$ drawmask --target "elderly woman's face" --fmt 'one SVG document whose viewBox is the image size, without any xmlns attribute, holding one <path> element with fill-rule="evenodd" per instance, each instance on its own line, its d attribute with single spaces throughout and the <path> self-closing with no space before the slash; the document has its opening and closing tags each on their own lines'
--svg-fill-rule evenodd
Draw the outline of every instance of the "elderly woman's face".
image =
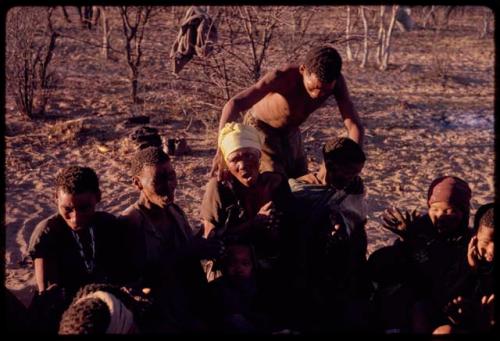
<svg viewBox="0 0 500 341">
<path fill-rule="evenodd" d="M 244 147 L 246 148 L 241 148 L 229 154 L 226 159 L 226 163 L 229 171 L 241 184 L 247 187 L 253 186 L 257 181 L 259 173 L 260 155 L 260 151 L 257 149 L 249 147 Z"/>
<path fill-rule="evenodd" d="M 454 206 L 449 203 L 441 201 L 442 202 L 435 202 L 430 205 L 429 212 L 429 216 L 434 226 L 435 226 L 439 233 L 445 233 L 450 232 L 455 230 L 459 227 L 462 220 L 464 214 L 461 210 Z"/>
</svg>

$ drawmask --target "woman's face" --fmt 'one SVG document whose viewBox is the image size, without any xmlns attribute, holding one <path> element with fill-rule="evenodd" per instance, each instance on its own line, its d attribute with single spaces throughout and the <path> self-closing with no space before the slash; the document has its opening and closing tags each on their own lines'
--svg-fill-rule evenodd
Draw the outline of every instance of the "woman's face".
<svg viewBox="0 0 500 341">
<path fill-rule="evenodd" d="M 454 206 L 447 202 L 435 202 L 430 205 L 429 212 L 429 216 L 434 226 L 440 234 L 443 233 L 447 233 L 455 230 L 459 228 L 461 223 L 464 216 L 463 211 Z"/>
<path fill-rule="evenodd" d="M 226 161 L 227 167 L 229 171 L 242 185 L 246 187 L 250 187 L 254 185 L 257 181 L 259 174 L 260 155 L 260 151 L 257 149 L 249 147 L 244 147 L 232 152 L 227 156 Z"/>
</svg>

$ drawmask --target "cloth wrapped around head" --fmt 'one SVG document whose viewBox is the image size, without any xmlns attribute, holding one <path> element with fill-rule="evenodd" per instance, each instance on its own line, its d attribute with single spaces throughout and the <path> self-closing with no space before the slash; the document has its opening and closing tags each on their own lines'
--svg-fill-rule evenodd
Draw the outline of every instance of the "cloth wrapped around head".
<svg viewBox="0 0 500 341">
<path fill-rule="evenodd" d="M 249 147 L 262 151 L 261 150 L 262 141 L 258 131 L 254 127 L 234 122 L 226 123 L 219 133 L 218 144 L 225 161 L 232 152 L 242 148 Z"/>
<path fill-rule="evenodd" d="M 444 176 L 434 180 L 429 187 L 428 196 L 428 203 L 429 207 L 432 203 L 439 202 L 447 202 L 463 210 L 463 212 L 468 213 L 470 208 L 471 190 L 467 182 L 457 177 L 451 176 Z"/>
</svg>

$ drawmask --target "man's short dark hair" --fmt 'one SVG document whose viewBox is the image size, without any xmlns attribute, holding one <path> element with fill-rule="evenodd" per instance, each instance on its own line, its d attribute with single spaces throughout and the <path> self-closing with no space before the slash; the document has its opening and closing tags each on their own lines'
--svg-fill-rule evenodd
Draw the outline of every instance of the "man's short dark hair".
<svg viewBox="0 0 500 341">
<path fill-rule="evenodd" d="M 364 152 L 358 144 L 350 138 L 343 137 L 327 142 L 323 147 L 323 155 L 325 162 L 342 163 L 357 164 L 364 163 L 366 159 Z"/>
<path fill-rule="evenodd" d="M 96 194 L 100 192 L 99 187 L 99 181 L 97 175 L 93 169 L 88 167 L 70 166 L 61 170 L 56 177 L 56 190 L 62 190 L 69 194 L 79 194 L 87 192 L 96 193 Z"/>
<path fill-rule="evenodd" d="M 139 149 L 134 155 L 132 160 L 131 171 L 133 176 L 140 174 L 144 166 L 161 164 L 165 162 L 170 160 L 169 156 L 160 148 L 156 147 L 148 147 L 143 149 Z"/>
<path fill-rule="evenodd" d="M 335 80 L 337 80 L 340 74 L 342 65 L 342 59 L 337 50 L 332 47 L 326 46 L 318 46 L 313 48 L 307 53 L 304 64 L 309 73 L 315 74 L 322 83 L 330 83 Z"/>
</svg>

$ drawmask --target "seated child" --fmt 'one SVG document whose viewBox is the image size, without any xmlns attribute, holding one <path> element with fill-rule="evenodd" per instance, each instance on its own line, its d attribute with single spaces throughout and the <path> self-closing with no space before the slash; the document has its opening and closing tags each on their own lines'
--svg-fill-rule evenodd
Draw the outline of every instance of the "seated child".
<svg viewBox="0 0 500 341">
<path fill-rule="evenodd" d="M 461 333 L 466 332 L 484 332 L 491 331 L 495 324 L 494 311 L 494 295 L 493 276 L 494 254 L 494 203 L 481 206 L 478 210 L 474 220 L 474 229 L 475 233 L 468 244 L 467 257 L 468 270 L 455 284 L 451 291 L 451 300 L 444 308 L 444 313 L 450 322 L 435 329 L 433 334 Z"/>
</svg>

